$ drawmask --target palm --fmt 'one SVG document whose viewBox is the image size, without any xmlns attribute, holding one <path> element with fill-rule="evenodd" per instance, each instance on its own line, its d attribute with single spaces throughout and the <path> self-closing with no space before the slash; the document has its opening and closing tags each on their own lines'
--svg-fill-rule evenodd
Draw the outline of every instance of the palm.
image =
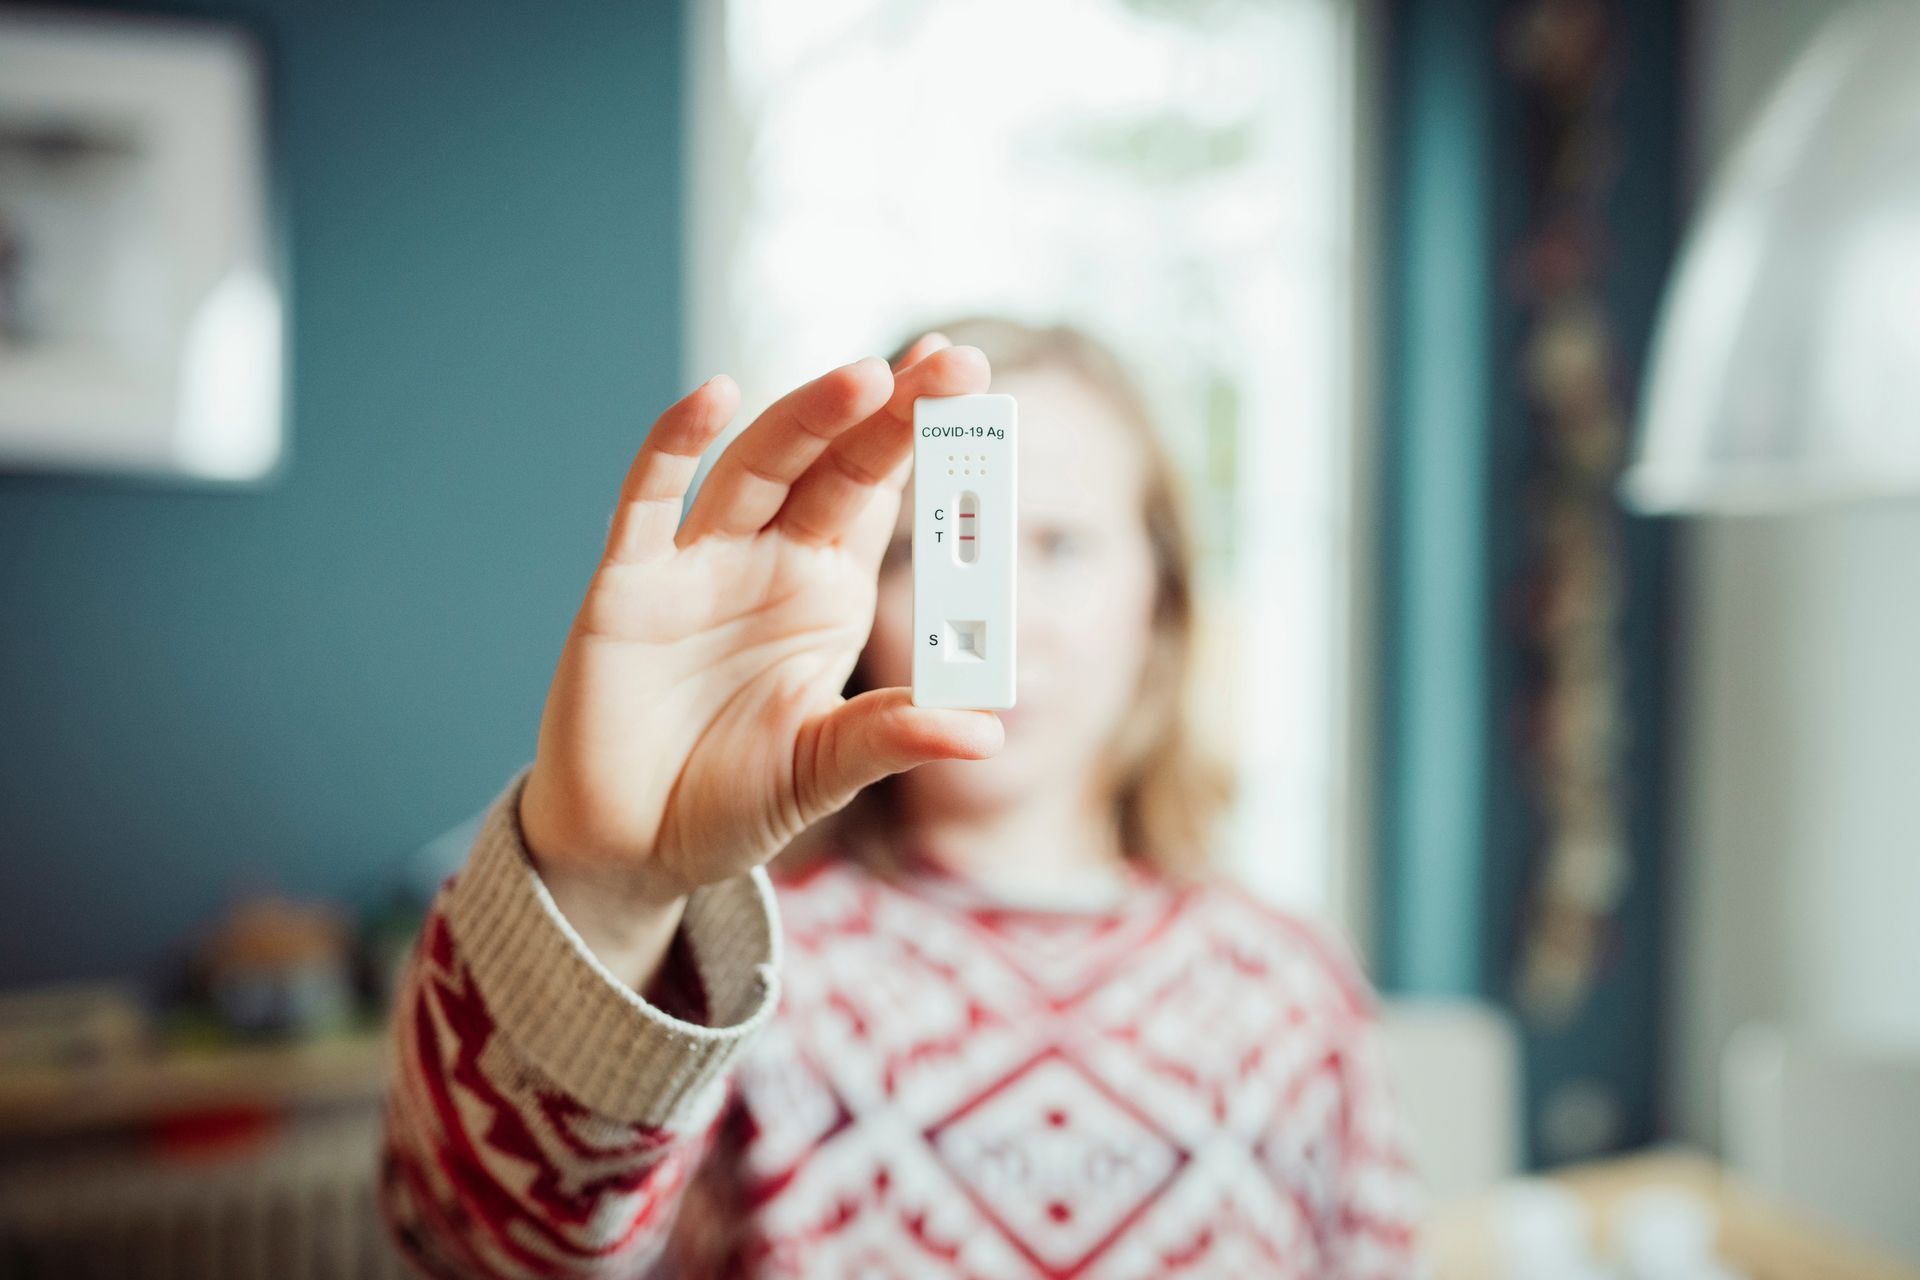
<svg viewBox="0 0 1920 1280">
<path fill-rule="evenodd" d="M 913 708 L 902 690 L 884 690 L 847 704 L 839 695 L 871 628 L 879 560 L 895 522 L 910 444 L 906 423 L 914 396 L 984 389 L 984 365 L 948 348 L 871 388 L 822 387 L 846 369 L 802 388 L 763 415 L 721 457 L 684 523 L 671 525 L 695 458 L 724 420 L 724 404 L 676 421 L 664 415 L 633 467 L 608 546 L 568 640 L 544 714 L 534 784 L 541 784 L 540 827 L 551 855 L 625 868 L 678 892 L 732 875 L 764 860 L 868 781 L 925 760 L 977 755 L 989 715 Z"/>
<path fill-rule="evenodd" d="M 583 684 L 595 692 L 581 709 L 587 733 L 609 745 L 600 758 L 612 797 L 627 810 L 620 825 L 652 846 L 652 856 L 677 879 L 694 883 L 714 878 L 689 865 L 695 854 L 731 850 L 720 870 L 736 873 L 791 840 L 816 812 L 813 798 L 798 795 L 795 759 L 804 726 L 835 705 L 871 625 L 875 595 L 873 571 L 844 548 L 799 546 L 770 531 L 744 543 L 704 543 L 681 551 L 659 569 L 615 567 L 597 581 L 583 613 Z M 661 724 L 665 738 L 645 741 L 622 726 Z M 660 759 L 684 759 L 677 778 L 648 767 Z M 641 778 L 651 785 L 626 789 L 621 783 Z"/>
</svg>

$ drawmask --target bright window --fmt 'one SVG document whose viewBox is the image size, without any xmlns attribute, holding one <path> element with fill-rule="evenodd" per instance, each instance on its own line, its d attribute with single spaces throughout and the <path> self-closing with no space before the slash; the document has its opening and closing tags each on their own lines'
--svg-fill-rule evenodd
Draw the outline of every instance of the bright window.
<svg viewBox="0 0 1920 1280">
<path fill-rule="evenodd" d="M 740 379 L 751 412 L 797 382 L 862 353 L 884 351 L 909 325 L 946 312 L 986 310 L 1032 320 L 1075 319 L 1116 345 L 1140 374 L 1191 487 L 1204 545 L 1203 590 L 1214 671 L 1209 713 L 1236 744 L 1244 797 L 1227 838 L 1231 863 L 1259 890 L 1304 908 L 1346 915 L 1348 830 L 1350 528 L 1353 522 L 1354 16 L 1344 0 L 811 0 L 728 0 L 693 6 L 691 358 L 696 379 L 721 368 Z"/>
</svg>

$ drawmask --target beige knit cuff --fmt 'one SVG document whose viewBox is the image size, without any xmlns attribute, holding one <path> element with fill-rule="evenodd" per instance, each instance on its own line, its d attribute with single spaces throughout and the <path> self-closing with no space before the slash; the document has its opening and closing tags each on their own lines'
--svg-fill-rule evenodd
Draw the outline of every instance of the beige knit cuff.
<svg viewBox="0 0 1920 1280">
<path fill-rule="evenodd" d="M 615 1121 L 671 1128 L 701 1127 L 718 1105 L 723 1080 L 734 1059 L 774 1012 L 779 996 L 780 929 L 771 884 L 761 868 L 690 894 L 682 924 L 706 992 L 711 1027 L 685 1022 L 649 1003 L 600 963 L 560 911 L 527 855 L 518 820 L 518 801 L 531 764 L 518 771 L 490 807 L 467 863 L 448 890 L 445 918 L 499 1031 L 552 1082 L 598 1114 Z"/>
</svg>

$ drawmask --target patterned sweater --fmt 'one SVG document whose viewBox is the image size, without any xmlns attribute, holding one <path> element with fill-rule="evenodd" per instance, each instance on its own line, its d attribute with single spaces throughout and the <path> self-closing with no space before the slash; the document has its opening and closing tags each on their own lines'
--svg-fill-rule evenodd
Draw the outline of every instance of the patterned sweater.
<svg viewBox="0 0 1920 1280">
<path fill-rule="evenodd" d="M 524 768 L 493 803 L 467 864 L 441 886 L 405 972 L 394 1016 L 400 1065 L 388 1096 L 381 1190 L 389 1228 L 417 1269 L 434 1276 L 1162 1277 L 1166 1275 L 1396 1277 L 1414 1274 L 1413 1182 L 1386 1097 L 1368 988 L 1346 955 L 1317 931 L 1221 882 L 1176 887 L 1140 871 L 1103 903 L 1021 903 L 924 866 L 897 880 L 833 861 L 779 886 L 762 870 L 695 892 L 660 978 L 642 997 L 603 968 L 570 927 L 529 862 L 515 816 Z"/>
</svg>

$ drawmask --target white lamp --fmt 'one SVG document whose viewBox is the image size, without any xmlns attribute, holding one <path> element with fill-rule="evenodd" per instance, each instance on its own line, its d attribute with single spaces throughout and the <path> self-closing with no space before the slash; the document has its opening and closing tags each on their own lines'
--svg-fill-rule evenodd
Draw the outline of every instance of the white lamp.
<svg viewBox="0 0 1920 1280">
<path fill-rule="evenodd" d="M 1737 513 L 1774 511 L 1871 496 L 1920 495 L 1920 4 L 1899 0 L 1844 11 L 1831 22 L 1783 80 L 1707 195 L 1669 287 L 1655 341 L 1648 394 L 1634 458 L 1623 483 L 1628 502 L 1643 511 Z"/>
</svg>

